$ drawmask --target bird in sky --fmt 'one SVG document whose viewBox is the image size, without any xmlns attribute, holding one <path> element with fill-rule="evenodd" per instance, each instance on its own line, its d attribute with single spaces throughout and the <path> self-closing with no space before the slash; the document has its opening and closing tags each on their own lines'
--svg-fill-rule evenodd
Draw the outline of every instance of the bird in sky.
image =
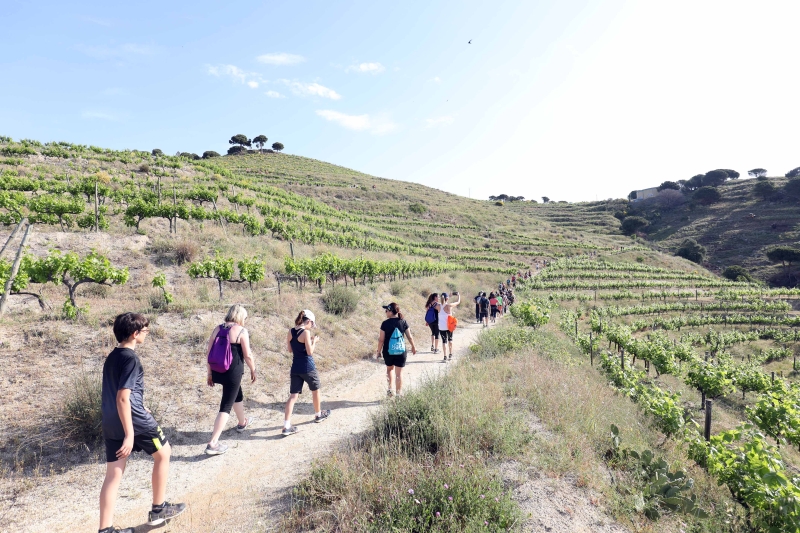
<svg viewBox="0 0 800 533">
<path fill-rule="evenodd" d="M 471 44 L 471 38 L 468 42 L 468 44 Z"/>
</svg>

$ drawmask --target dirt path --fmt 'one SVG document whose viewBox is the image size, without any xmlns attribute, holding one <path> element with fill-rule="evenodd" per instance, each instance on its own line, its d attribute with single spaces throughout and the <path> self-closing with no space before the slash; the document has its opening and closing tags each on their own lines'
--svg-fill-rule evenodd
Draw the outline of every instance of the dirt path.
<svg viewBox="0 0 800 533">
<path fill-rule="evenodd" d="M 220 439 L 231 447 L 224 456 L 212 457 L 203 454 L 209 432 L 180 433 L 180 440 L 172 439 L 173 451 L 167 495 L 169 500 L 187 502 L 189 510 L 166 527 L 151 528 L 143 524 L 151 502 L 150 475 L 153 462 L 141 453 L 132 456 L 120 489 L 115 523 L 122 527 L 136 526 L 137 533 L 152 530 L 182 532 L 271 530 L 283 509 L 287 490 L 296 485 L 307 472 L 312 460 L 323 456 L 345 438 L 366 428 L 370 413 L 386 400 L 385 366 L 380 361 L 361 361 L 323 377 L 323 408 L 333 409 L 331 420 L 314 425 L 310 394 L 306 390 L 296 405 L 293 423 L 299 427 L 299 434 L 284 438 L 279 434 L 283 419 L 283 403 L 253 405 L 244 400 L 248 414 L 257 418 L 251 430 L 240 435 L 231 426 Z M 97 531 L 97 500 L 106 465 L 100 463 L 79 466 L 61 474 L 50 476 L 45 485 L 32 488 L 21 495 L 0 531 L 54 532 Z M 427 336 L 420 329 L 418 336 L 421 353 L 411 356 L 403 373 L 405 390 L 411 388 L 427 375 L 444 372 L 451 363 L 442 363 L 440 354 L 430 354 Z M 462 357 L 481 329 L 479 325 L 462 323 L 454 337 L 455 361 Z"/>
</svg>

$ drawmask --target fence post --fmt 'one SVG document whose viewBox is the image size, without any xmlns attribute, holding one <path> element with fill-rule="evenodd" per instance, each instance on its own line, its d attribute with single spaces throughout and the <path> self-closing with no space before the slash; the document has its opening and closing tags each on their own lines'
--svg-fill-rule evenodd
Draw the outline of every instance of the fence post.
<svg viewBox="0 0 800 533">
<path fill-rule="evenodd" d="M 292 260 L 294 258 L 294 254 L 293 243 L 292 241 L 289 242 L 290 246 L 290 252 Z"/>
<path fill-rule="evenodd" d="M 620 361 L 621 369 L 624 370 L 624 349 L 622 349 L 620 353 Z"/>
<path fill-rule="evenodd" d="M 590 365 L 593 366 L 593 335 L 592 331 L 589 332 L 590 350 Z"/>
<path fill-rule="evenodd" d="M 16 234 L 26 221 L 26 218 L 22 218 L 10 235 L 0 251 L 0 257 L 8 246 L 13 238 L 14 238 Z"/>
<path fill-rule="evenodd" d="M 0 315 L 2 315 L 5 311 L 7 304 L 8 297 L 10 293 L 14 279 L 18 272 L 23 253 L 27 239 L 33 225 L 29 223 L 27 226 L 19 247 L 8 278 L 5 283 L 4 290 L 1 298 L 0 296 Z"/>
<path fill-rule="evenodd" d="M 712 400 L 705 400 L 705 417 L 704 436 L 706 441 L 710 441 L 711 432 L 712 412 Z"/>
<path fill-rule="evenodd" d="M 775 378 L 775 373 L 773 370 L 771 373 L 771 383 L 774 384 Z"/>
</svg>

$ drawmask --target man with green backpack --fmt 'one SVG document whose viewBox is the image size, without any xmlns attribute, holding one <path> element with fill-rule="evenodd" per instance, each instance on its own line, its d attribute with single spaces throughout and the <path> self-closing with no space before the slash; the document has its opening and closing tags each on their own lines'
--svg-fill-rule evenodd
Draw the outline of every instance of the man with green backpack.
<svg viewBox="0 0 800 533">
<path fill-rule="evenodd" d="M 402 370 L 405 366 L 407 357 L 406 338 L 410 341 L 412 354 L 416 355 L 416 349 L 413 337 L 398 305 L 394 302 L 383 306 L 387 317 L 381 325 L 376 354 L 376 358 L 382 355 L 387 369 L 388 396 L 400 395 L 402 386 Z"/>
</svg>

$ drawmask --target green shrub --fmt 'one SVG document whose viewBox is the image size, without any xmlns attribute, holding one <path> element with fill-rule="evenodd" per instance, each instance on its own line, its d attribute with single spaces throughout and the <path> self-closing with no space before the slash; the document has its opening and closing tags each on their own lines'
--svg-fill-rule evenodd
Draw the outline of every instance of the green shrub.
<svg viewBox="0 0 800 533">
<path fill-rule="evenodd" d="M 386 498 L 385 503 L 375 510 L 376 519 L 368 530 L 374 531 L 435 532 L 510 531 L 519 518 L 519 512 L 509 490 L 505 491 L 501 480 L 490 476 L 484 468 L 470 468 L 460 464 L 423 470 L 416 476 L 408 480 L 409 488 L 393 497 Z"/>
<path fill-rule="evenodd" d="M 402 282 L 393 282 L 390 286 L 390 292 L 394 297 L 401 296 L 405 292 L 406 284 Z"/>
<path fill-rule="evenodd" d="M 323 296 L 322 300 L 325 310 L 329 313 L 337 315 L 347 315 L 353 312 L 356 308 L 360 300 L 360 296 L 355 290 L 339 286 L 328 289 Z"/>
<path fill-rule="evenodd" d="M 424 214 L 427 210 L 427 209 L 423 204 L 419 203 L 413 203 L 409 205 L 409 211 L 416 214 Z"/>
<path fill-rule="evenodd" d="M 102 380 L 100 375 L 83 373 L 70 381 L 65 390 L 59 419 L 62 435 L 70 440 L 88 445 L 97 443 L 102 438 L 102 423 L 101 402 Z"/>
<path fill-rule="evenodd" d="M 746 269 L 738 265 L 726 267 L 722 274 L 724 277 L 733 281 L 746 281 L 751 282 L 754 280 Z"/>
<path fill-rule="evenodd" d="M 536 341 L 536 335 L 533 330 L 518 326 L 508 326 L 506 327 L 486 329 L 479 335 L 475 343 L 469 347 L 473 355 L 481 359 L 490 359 L 532 344 Z M 514 306 L 510 307 L 513 311 Z"/>
</svg>

